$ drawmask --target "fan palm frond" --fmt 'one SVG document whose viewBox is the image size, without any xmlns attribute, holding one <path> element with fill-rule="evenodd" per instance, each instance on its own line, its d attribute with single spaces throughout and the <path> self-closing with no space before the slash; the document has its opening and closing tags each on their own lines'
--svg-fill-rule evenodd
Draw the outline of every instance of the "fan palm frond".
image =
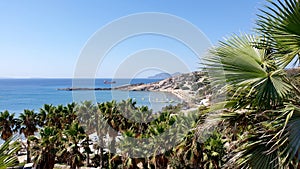
<svg viewBox="0 0 300 169">
<path fill-rule="evenodd" d="M 269 0 L 270 4 L 260 11 L 264 14 L 258 15 L 259 18 L 257 22 L 258 28 L 257 28 L 264 36 L 273 41 L 272 47 L 277 49 L 279 53 L 278 58 L 279 63 L 283 68 L 293 61 L 296 56 L 299 60 L 300 48 L 300 2 L 297 0 L 284 0 L 284 2 L 277 0 L 277 2 L 270 1 Z"/>
<path fill-rule="evenodd" d="M 265 109 L 270 108 L 275 105 L 282 104 L 282 99 L 285 98 L 292 88 L 288 81 L 285 78 L 285 71 L 282 69 L 277 67 L 272 55 L 273 53 L 267 48 L 263 48 L 265 47 L 256 45 L 262 43 L 261 38 L 248 35 L 239 36 L 235 35 L 234 36 L 220 43 L 221 44 L 210 52 L 213 53 L 206 58 L 205 57 L 207 70 L 216 71 L 223 73 L 215 74 L 212 78 L 216 84 L 226 81 L 227 85 L 225 85 L 226 92 L 232 97 L 230 101 L 234 101 L 240 105 L 240 108 L 252 106 L 256 108 Z"/>
<path fill-rule="evenodd" d="M 18 159 L 16 155 L 16 151 L 17 152 L 20 150 L 21 146 L 18 142 L 12 143 L 15 138 L 16 137 L 11 137 L 3 143 L 0 147 L 0 169 L 4 169 L 8 167 L 11 167 L 17 164 L 18 163 Z"/>
</svg>

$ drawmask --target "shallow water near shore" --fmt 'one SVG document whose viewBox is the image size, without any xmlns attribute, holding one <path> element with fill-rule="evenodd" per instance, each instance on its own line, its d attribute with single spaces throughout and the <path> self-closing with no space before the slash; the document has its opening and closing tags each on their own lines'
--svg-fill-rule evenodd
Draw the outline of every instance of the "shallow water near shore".
<svg viewBox="0 0 300 169">
<path fill-rule="evenodd" d="M 61 91 L 56 89 L 72 87 L 72 79 L 0 79 L 0 111 L 8 110 L 12 113 L 16 113 L 17 117 L 24 109 L 28 109 L 37 111 L 42 108 L 44 104 L 50 104 L 57 105 L 61 104 L 65 105 L 74 101 L 73 97 L 74 93 L 72 92 L 77 92 L 76 95 L 82 95 L 81 101 L 86 100 L 92 100 L 90 93 L 94 95 L 97 102 L 104 102 L 108 101 L 115 100 L 119 101 L 124 100 L 131 98 L 137 102 L 137 105 L 143 105 L 148 106 L 155 111 L 159 110 L 163 107 L 170 104 L 175 104 L 181 102 L 181 100 L 171 93 L 161 92 L 132 91 Z M 130 84 L 145 83 L 150 83 L 155 82 L 160 80 L 156 79 L 134 79 L 130 80 L 126 79 L 113 79 L 116 83 L 112 86 L 119 86 L 128 84 L 129 81 Z M 96 79 L 94 87 L 98 87 L 105 88 L 111 87 L 111 84 L 104 84 L 104 81 L 112 81 L 112 79 Z"/>
</svg>

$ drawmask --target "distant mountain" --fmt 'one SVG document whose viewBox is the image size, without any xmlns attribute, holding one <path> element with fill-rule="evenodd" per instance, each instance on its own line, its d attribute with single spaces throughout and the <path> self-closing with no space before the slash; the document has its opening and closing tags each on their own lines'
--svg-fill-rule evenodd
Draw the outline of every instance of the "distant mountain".
<svg viewBox="0 0 300 169">
<path fill-rule="evenodd" d="M 176 72 L 172 74 L 172 77 L 177 76 L 183 74 L 179 72 Z"/>
<path fill-rule="evenodd" d="M 178 72 L 176 72 L 172 74 L 166 73 L 159 73 L 153 76 L 149 76 L 148 79 L 166 79 L 171 77 L 176 76 L 182 73 Z"/>
</svg>

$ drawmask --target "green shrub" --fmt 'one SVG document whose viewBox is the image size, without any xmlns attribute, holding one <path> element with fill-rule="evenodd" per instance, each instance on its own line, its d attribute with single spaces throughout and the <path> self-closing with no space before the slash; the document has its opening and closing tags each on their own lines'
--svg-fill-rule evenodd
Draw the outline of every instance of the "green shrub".
<svg viewBox="0 0 300 169">
<path fill-rule="evenodd" d="M 192 92 L 193 91 L 197 91 L 199 88 L 198 84 L 193 84 L 191 87 Z"/>
<path fill-rule="evenodd" d="M 185 90 L 189 90 L 190 88 L 186 86 L 184 86 L 180 89 Z"/>
</svg>

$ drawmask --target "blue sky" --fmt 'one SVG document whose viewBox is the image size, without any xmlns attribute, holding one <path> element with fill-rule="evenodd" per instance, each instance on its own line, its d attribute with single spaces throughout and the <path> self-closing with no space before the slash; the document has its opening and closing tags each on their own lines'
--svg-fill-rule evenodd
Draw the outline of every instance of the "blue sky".
<svg viewBox="0 0 300 169">
<path fill-rule="evenodd" d="M 168 13 L 182 18 L 190 22 L 199 28 L 208 38 L 213 44 L 217 44 L 218 40 L 233 33 L 246 32 L 250 32 L 255 25 L 256 14 L 258 10 L 266 2 L 263 0 L 249 0 L 245 1 L 237 0 L 231 0 L 225 1 L 217 0 L 207 1 L 191 0 L 187 1 L 181 0 L 133 0 L 129 1 L 103 0 L 79 1 L 63 0 L 49 0 L 45 1 L 29 0 L 24 1 L 11 0 L 11 1 L 0 1 L 0 56 L 1 60 L 0 73 L 0 77 L 22 78 L 33 77 L 59 78 L 68 77 L 73 77 L 75 66 L 81 50 L 89 38 L 99 29 L 112 21 L 124 16 L 136 13 L 145 12 L 157 12 Z M 154 36 L 146 36 L 142 37 L 137 37 L 127 41 L 125 47 L 120 46 L 115 48 L 99 68 L 96 77 L 111 77 L 118 62 L 124 59 L 129 54 L 136 50 L 140 50 L 144 48 L 161 48 L 165 50 L 175 50 L 171 52 L 178 54 L 184 60 L 195 70 L 197 66 L 197 61 L 187 59 L 192 53 L 185 48 L 179 43 L 166 38 Z M 111 63 L 116 61 L 116 65 Z"/>
</svg>

